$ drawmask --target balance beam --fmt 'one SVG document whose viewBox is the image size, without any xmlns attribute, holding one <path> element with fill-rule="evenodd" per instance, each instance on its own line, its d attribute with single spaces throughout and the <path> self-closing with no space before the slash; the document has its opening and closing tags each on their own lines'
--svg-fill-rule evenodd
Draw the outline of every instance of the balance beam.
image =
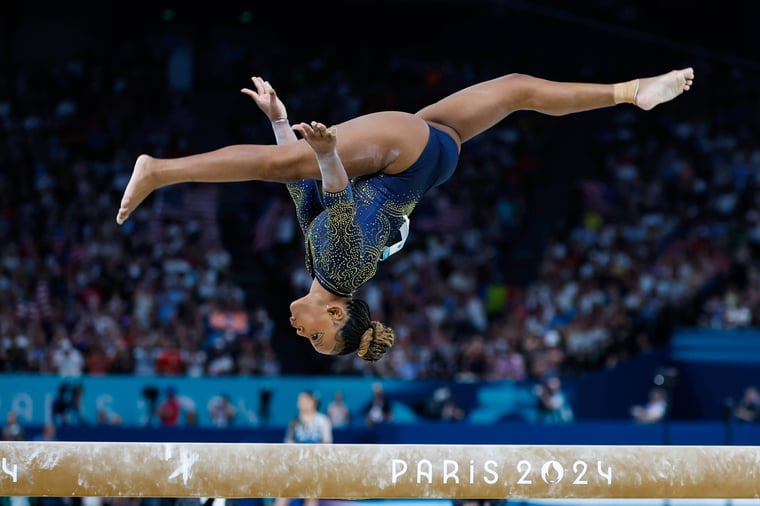
<svg viewBox="0 0 760 506">
<path fill-rule="evenodd" d="M 760 447 L 736 446 L 601 446 L 449 445 L 292 444 L 61 442 L 0 442 L 0 496 L 63 497 L 177 497 L 256 498 L 277 497 L 351 499 L 392 498 L 733 498 L 760 498 Z"/>
</svg>

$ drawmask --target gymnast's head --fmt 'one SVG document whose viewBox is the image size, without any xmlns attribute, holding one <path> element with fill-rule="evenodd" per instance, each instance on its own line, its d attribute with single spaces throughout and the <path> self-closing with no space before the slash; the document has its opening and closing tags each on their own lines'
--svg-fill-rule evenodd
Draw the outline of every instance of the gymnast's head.
<svg viewBox="0 0 760 506">
<path fill-rule="evenodd" d="M 310 293 L 291 303 L 291 325 L 296 328 L 297 334 L 308 339 L 314 348 L 320 353 L 330 355 L 344 355 L 356 352 L 365 361 L 374 362 L 382 358 L 394 343 L 394 331 L 377 321 L 372 321 L 368 304 L 362 299 L 351 297 L 335 297 L 327 301 Z"/>
</svg>

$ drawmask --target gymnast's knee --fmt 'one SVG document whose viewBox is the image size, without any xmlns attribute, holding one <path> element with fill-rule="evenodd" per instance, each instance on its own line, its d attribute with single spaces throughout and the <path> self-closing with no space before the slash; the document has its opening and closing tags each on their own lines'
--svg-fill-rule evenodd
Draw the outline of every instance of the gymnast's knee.
<svg viewBox="0 0 760 506">
<path fill-rule="evenodd" d="M 303 170 L 300 170 L 296 167 L 291 166 L 287 168 L 279 171 L 278 171 L 277 175 L 272 179 L 278 182 L 285 183 L 291 183 L 310 178 Z"/>
<path fill-rule="evenodd" d="M 530 91 L 533 86 L 535 86 L 537 79 L 531 75 L 520 73 L 510 73 L 495 79 L 498 81 L 517 90 L 522 90 L 526 92 Z"/>
<path fill-rule="evenodd" d="M 293 161 L 274 164 L 268 168 L 266 180 L 283 183 L 291 183 L 306 179 L 320 179 L 320 174 L 318 166 L 315 161 L 312 168 L 312 164 Z"/>
</svg>

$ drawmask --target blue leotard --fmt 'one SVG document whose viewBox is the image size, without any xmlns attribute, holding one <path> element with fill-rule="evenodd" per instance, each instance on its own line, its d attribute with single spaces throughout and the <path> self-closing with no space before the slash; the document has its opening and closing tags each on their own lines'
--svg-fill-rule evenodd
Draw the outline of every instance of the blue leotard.
<svg viewBox="0 0 760 506">
<path fill-rule="evenodd" d="M 454 172 L 458 161 L 458 150 L 453 138 L 431 126 L 429 139 L 422 153 L 412 166 L 400 174 L 375 174 L 354 179 L 340 192 L 323 192 L 321 196 L 316 180 L 303 180 L 286 185 L 296 208 L 297 216 L 305 238 L 306 269 L 327 290 L 337 295 L 348 296 L 374 276 L 384 248 L 392 242 L 396 233 L 424 194 L 449 179 Z"/>
</svg>

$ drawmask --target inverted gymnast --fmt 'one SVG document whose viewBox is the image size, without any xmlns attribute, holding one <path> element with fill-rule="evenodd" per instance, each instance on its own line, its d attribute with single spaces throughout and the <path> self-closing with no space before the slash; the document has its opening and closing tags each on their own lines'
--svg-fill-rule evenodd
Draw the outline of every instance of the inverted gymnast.
<svg viewBox="0 0 760 506">
<path fill-rule="evenodd" d="M 355 352 L 368 363 L 379 360 L 394 343 L 393 329 L 371 319 L 368 304 L 353 294 L 375 275 L 379 262 L 404 244 L 395 241 L 397 230 L 408 230 L 408 217 L 423 194 L 449 179 L 456 168 L 462 144 L 500 122 L 513 111 L 528 110 L 555 116 L 609 107 L 619 104 L 632 104 L 646 111 L 677 97 L 693 85 L 694 69 L 686 68 L 655 76 L 611 84 L 561 82 L 515 73 L 480 82 L 452 94 L 414 113 L 387 111 L 365 114 L 329 128 L 319 122 L 289 124 L 286 108 L 268 82 L 253 76 L 254 89 L 244 88 L 271 122 L 278 145 L 233 145 L 200 154 L 168 159 L 139 155 L 116 216 L 120 225 L 153 190 L 182 182 L 227 182 L 256 180 L 285 183 L 293 200 L 305 240 L 306 267 L 313 279 L 308 294 L 292 302 L 290 324 L 322 354 L 341 355 Z M 316 180 L 322 180 L 321 196 Z"/>
</svg>

